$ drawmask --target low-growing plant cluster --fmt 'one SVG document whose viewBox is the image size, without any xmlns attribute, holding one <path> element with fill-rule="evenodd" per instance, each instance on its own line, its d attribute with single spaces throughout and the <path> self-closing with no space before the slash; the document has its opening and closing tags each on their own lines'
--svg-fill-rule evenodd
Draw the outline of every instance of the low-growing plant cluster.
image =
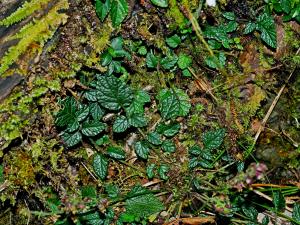
<svg viewBox="0 0 300 225">
<path fill-rule="evenodd" d="M 86 27 L 78 30 L 78 37 L 68 36 L 67 31 L 57 35 L 53 45 L 50 39 L 60 24 L 66 23 L 65 28 L 72 27 L 69 22 L 75 2 L 60 0 L 51 5 L 48 0 L 34 0 L 26 2 L 14 13 L 0 22 L 0 26 L 8 27 L 26 19 L 32 20 L 10 39 L 20 38 L 19 44 L 10 48 L 1 59 L 4 63 L 0 68 L 0 74 L 22 71 L 22 64 L 17 71 L 12 66 L 34 41 L 39 49 L 48 46 L 45 51 L 38 50 L 38 56 L 47 58 L 24 79 L 25 90 L 18 89 L 0 110 L 10 122 L 4 125 L 13 131 L 25 113 L 24 134 L 19 131 L 1 151 L 0 172 L 0 220 L 9 221 L 6 211 L 15 212 L 28 223 L 34 220 L 41 224 L 67 225 L 152 224 L 245 224 L 249 225 L 288 224 L 300 224 L 299 182 L 297 182 L 299 162 L 299 127 L 297 110 L 299 105 L 299 90 L 290 83 L 292 79 L 299 83 L 299 78 L 294 78 L 299 55 L 299 31 L 299 0 L 239 1 L 219 1 L 215 7 L 202 0 L 189 1 L 159 0 L 128 1 L 124 0 L 97 0 L 89 2 L 92 12 L 81 16 L 76 15 L 76 20 L 82 20 Z M 37 14 L 44 8 L 50 12 L 41 18 L 52 19 L 51 15 L 59 15 L 61 20 L 47 20 L 51 31 L 40 40 L 27 34 L 41 22 Z M 77 59 L 66 65 L 57 62 L 52 54 L 60 44 L 66 45 L 66 49 L 83 49 L 82 52 L 56 53 L 66 60 Z M 277 112 L 275 106 L 285 93 L 289 96 L 282 107 Z M 22 99 L 22 103 L 30 102 L 30 107 L 17 104 L 27 90 L 30 94 L 30 100 Z M 69 48 L 69 39 L 74 39 L 77 47 Z M 108 29 L 107 33 L 98 33 L 97 26 L 101 26 L 103 32 Z M 280 115 L 281 109 L 290 108 L 284 115 Z M 49 61 L 49 71 L 42 66 Z M 25 46 L 20 53 L 13 51 Z M 104 44 L 98 42 L 103 35 Z M 66 67 L 69 75 L 64 76 Z M 50 73 L 57 66 L 55 74 Z M 60 11 L 67 8 L 70 12 Z"/>
</svg>

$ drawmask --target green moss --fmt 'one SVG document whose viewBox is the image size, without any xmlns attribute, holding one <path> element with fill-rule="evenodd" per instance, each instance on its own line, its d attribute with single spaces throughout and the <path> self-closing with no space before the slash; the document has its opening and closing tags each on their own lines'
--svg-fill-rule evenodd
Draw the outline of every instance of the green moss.
<svg viewBox="0 0 300 225">
<path fill-rule="evenodd" d="M 35 21 L 24 26 L 18 33 L 14 35 L 9 37 L 10 40 L 20 39 L 20 41 L 15 45 L 9 48 L 5 55 L 0 60 L 0 75 L 7 71 L 12 64 L 16 63 L 20 56 L 24 53 L 29 49 L 33 52 L 41 53 L 41 49 L 42 49 L 46 41 L 51 37 L 52 37 L 58 26 L 66 21 L 67 15 L 63 13 L 59 13 L 59 10 L 66 9 L 68 8 L 68 0 L 60 0 L 57 4 L 53 6 L 47 14 L 39 20 L 35 20 Z"/>
<path fill-rule="evenodd" d="M 169 28 L 172 30 L 174 30 L 178 27 L 182 29 L 186 25 L 187 21 L 187 20 L 180 10 L 177 4 L 177 1 L 175 0 L 169 0 L 169 7 L 167 11 L 166 16 L 173 19 L 175 23 L 172 24 L 171 23 Z"/>
</svg>

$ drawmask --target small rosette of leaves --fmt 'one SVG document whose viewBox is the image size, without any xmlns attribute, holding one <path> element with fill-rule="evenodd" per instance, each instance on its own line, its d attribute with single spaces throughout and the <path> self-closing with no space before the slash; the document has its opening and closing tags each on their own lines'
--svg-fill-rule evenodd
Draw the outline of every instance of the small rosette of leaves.
<svg viewBox="0 0 300 225">
<path fill-rule="evenodd" d="M 209 131 L 203 134 L 202 140 L 204 147 L 202 148 L 197 145 L 194 146 L 189 149 L 189 153 L 190 157 L 189 165 L 190 169 L 192 169 L 199 166 L 205 168 L 210 169 L 214 167 L 214 163 L 216 159 L 216 153 L 213 151 L 218 149 L 221 145 L 225 136 L 225 129 L 220 129 L 213 131 Z"/>
</svg>

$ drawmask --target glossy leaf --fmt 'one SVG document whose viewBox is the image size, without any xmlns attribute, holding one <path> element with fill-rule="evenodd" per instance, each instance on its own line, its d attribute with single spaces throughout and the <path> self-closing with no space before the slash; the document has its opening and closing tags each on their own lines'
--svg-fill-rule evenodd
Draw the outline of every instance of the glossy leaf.
<svg viewBox="0 0 300 225">
<path fill-rule="evenodd" d="M 222 143 L 225 136 L 225 129 L 220 129 L 213 131 L 209 131 L 205 133 L 204 134 L 202 138 L 205 149 L 206 150 L 211 150 L 219 148 Z"/>
<path fill-rule="evenodd" d="M 133 93 L 130 87 L 123 82 L 123 81 L 119 79 L 114 76 L 99 76 L 98 79 L 94 85 L 97 90 L 97 98 L 99 103 L 105 108 L 112 110 L 118 110 L 122 107 L 126 107 L 129 106 L 133 99 Z"/>
<path fill-rule="evenodd" d="M 173 141 L 169 140 L 165 140 L 162 144 L 162 146 L 161 146 L 163 151 L 165 152 L 172 153 L 176 151 L 176 147 Z"/>
<path fill-rule="evenodd" d="M 179 123 L 175 123 L 165 124 L 161 123 L 157 125 L 156 130 L 159 134 L 162 134 L 167 137 L 172 137 L 178 133 L 180 129 L 180 127 L 181 127 Z"/>
<path fill-rule="evenodd" d="M 180 53 L 178 58 L 178 62 L 177 63 L 179 68 L 181 69 L 185 69 L 189 67 L 191 65 L 192 61 L 191 57 L 185 54 L 181 53 Z"/>
<path fill-rule="evenodd" d="M 137 127 L 137 128 L 146 126 L 148 122 L 144 115 L 142 114 L 134 114 L 130 116 L 129 120 L 129 124 L 135 127 Z"/>
<path fill-rule="evenodd" d="M 162 142 L 160 134 L 159 134 L 156 132 L 151 132 L 147 135 L 147 139 L 151 144 L 158 145 L 162 144 Z"/>
<path fill-rule="evenodd" d="M 158 169 L 158 173 L 161 179 L 166 180 L 168 179 L 168 177 L 166 173 L 169 171 L 169 167 L 167 165 L 161 164 L 163 165 L 160 165 Z"/>
<path fill-rule="evenodd" d="M 93 168 L 95 173 L 100 179 L 104 180 L 106 178 L 108 169 L 108 160 L 102 154 L 98 154 L 98 153 L 94 156 L 93 161 Z"/>
<path fill-rule="evenodd" d="M 125 153 L 123 149 L 119 147 L 115 147 L 111 146 L 109 148 L 108 146 L 107 153 L 110 157 L 111 157 L 115 159 L 125 159 Z"/>
<path fill-rule="evenodd" d="M 180 37 L 176 34 L 168 38 L 166 38 L 166 42 L 171 48 L 175 48 L 179 46 L 178 45 L 182 42 L 181 41 Z"/>
<path fill-rule="evenodd" d="M 106 124 L 103 123 L 99 121 L 97 121 L 93 120 L 95 121 L 90 121 L 83 123 L 81 132 L 86 136 L 95 136 L 102 132 L 106 128 Z"/>
<path fill-rule="evenodd" d="M 65 132 L 62 136 L 62 138 L 64 142 L 67 146 L 67 147 L 71 147 L 76 145 L 77 144 L 82 140 L 82 136 L 80 132 L 78 131 L 72 134 Z"/>
<path fill-rule="evenodd" d="M 111 7 L 111 11 L 110 13 L 113 26 L 116 27 L 120 25 L 127 15 L 128 13 L 128 4 L 126 0 L 112 0 Z"/>
<path fill-rule="evenodd" d="M 168 0 L 151 0 L 151 3 L 157 6 L 164 8 L 168 7 Z"/>
<path fill-rule="evenodd" d="M 125 116 L 121 115 L 122 116 L 118 116 L 115 121 L 113 125 L 113 131 L 117 133 L 120 133 L 126 131 L 130 126 L 129 122 L 127 118 Z"/>
<path fill-rule="evenodd" d="M 100 19 L 103 22 L 105 18 L 110 10 L 111 6 L 110 2 L 112 1 L 110 0 L 105 0 L 104 2 L 101 0 L 96 0 L 95 5 L 97 15 Z"/>
<path fill-rule="evenodd" d="M 180 89 L 175 88 L 173 89 L 164 89 L 160 91 L 157 97 L 159 101 L 159 109 L 163 118 L 166 119 L 174 119 L 177 117 L 182 116 L 186 116 L 189 112 L 191 106 L 189 97 L 188 96 L 184 91 Z"/>
<path fill-rule="evenodd" d="M 281 191 L 275 191 L 273 194 L 273 203 L 276 210 L 276 211 L 280 211 L 284 210 L 285 206 L 285 199 Z"/>
<path fill-rule="evenodd" d="M 94 102 L 93 102 L 89 104 L 89 109 L 90 113 L 94 120 L 101 120 L 105 113 L 103 109 L 102 109 L 98 103 Z"/>
<path fill-rule="evenodd" d="M 293 208 L 292 218 L 299 224 L 300 224 L 300 205 L 299 203 L 295 203 L 295 204 Z M 297 223 L 295 223 L 293 222 L 293 225 Z"/>
<path fill-rule="evenodd" d="M 146 56 L 146 64 L 148 68 L 156 68 L 158 64 L 159 59 L 154 55 L 152 51 L 150 52 L 148 52 Z"/>
<path fill-rule="evenodd" d="M 146 173 L 148 178 L 151 179 L 155 176 L 154 175 L 155 164 L 151 164 L 149 165 L 148 165 L 146 169 Z"/>
<path fill-rule="evenodd" d="M 150 149 L 149 148 L 144 141 L 139 141 L 135 143 L 134 146 L 135 151 L 138 156 L 144 159 L 147 159 L 150 152 Z"/>
</svg>

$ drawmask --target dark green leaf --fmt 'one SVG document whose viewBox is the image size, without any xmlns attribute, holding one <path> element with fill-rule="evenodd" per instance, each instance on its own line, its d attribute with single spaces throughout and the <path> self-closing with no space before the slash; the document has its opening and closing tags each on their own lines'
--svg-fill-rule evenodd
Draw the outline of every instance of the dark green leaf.
<svg viewBox="0 0 300 225">
<path fill-rule="evenodd" d="M 107 51 L 105 52 L 101 55 L 101 64 L 102 66 L 106 66 L 110 64 L 112 62 L 112 58 L 113 58 L 111 54 Z"/>
<path fill-rule="evenodd" d="M 209 40 L 207 41 L 209 45 L 212 49 L 219 49 L 223 46 L 222 45 L 221 43 L 217 41 L 212 39 L 213 40 Z"/>
<path fill-rule="evenodd" d="M 151 132 L 147 135 L 147 139 L 151 144 L 158 145 L 162 144 L 162 142 L 160 134 L 159 134 L 156 132 Z"/>
<path fill-rule="evenodd" d="M 81 214 L 79 217 L 79 219 L 82 224 L 91 225 L 101 225 L 103 224 L 103 220 L 100 217 L 99 212 L 95 211 L 97 212 L 91 211 L 93 212 L 89 212 L 85 214 Z"/>
<path fill-rule="evenodd" d="M 257 210 L 253 207 L 252 206 L 246 207 L 247 206 L 242 206 L 242 210 L 243 212 L 247 217 L 248 218 L 252 221 L 256 221 L 257 219 L 258 214 Z"/>
<path fill-rule="evenodd" d="M 127 118 L 125 116 L 121 115 L 122 116 L 118 116 L 115 121 L 113 125 L 113 131 L 117 133 L 120 133 L 126 131 L 130 126 L 129 122 Z"/>
<path fill-rule="evenodd" d="M 83 186 L 81 189 L 81 193 L 82 197 L 96 198 L 97 196 L 96 188 L 93 186 Z"/>
<path fill-rule="evenodd" d="M 166 119 L 174 119 L 179 116 L 186 116 L 189 112 L 191 106 L 189 97 L 188 96 L 184 91 L 180 89 L 175 88 L 173 89 L 164 89 L 160 91 L 157 97 L 159 101 L 159 109 L 163 118 Z"/>
<path fill-rule="evenodd" d="M 111 13 L 110 13 L 113 26 L 116 27 L 120 25 L 127 15 L 128 13 L 128 4 L 126 0 L 112 0 L 111 11 Z"/>
<path fill-rule="evenodd" d="M 232 32 L 236 30 L 238 26 L 238 23 L 234 21 L 230 21 L 225 27 L 226 32 L 228 33 Z"/>
<path fill-rule="evenodd" d="M 55 122 L 57 126 L 62 127 L 63 127 L 71 123 L 74 123 L 75 119 L 76 121 L 76 117 L 77 105 L 76 100 L 72 97 L 67 97 L 62 103 L 63 108 L 57 113 L 56 120 Z"/>
<path fill-rule="evenodd" d="M 119 189 L 117 185 L 110 184 L 106 184 L 108 185 L 105 185 L 105 191 L 107 192 L 109 197 L 112 198 L 117 198 L 119 194 Z"/>
<path fill-rule="evenodd" d="M 125 153 L 122 148 L 118 147 L 116 147 L 110 146 L 109 148 L 108 146 L 107 153 L 110 157 L 111 157 L 115 159 L 125 159 Z"/>
<path fill-rule="evenodd" d="M 232 21 L 236 19 L 236 17 L 234 13 L 232 12 L 226 12 L 224 13 L 223 14 L 223 15 L 226 19 L 231 20 L 232 20 Z"/>
<path fill-rule="evenodd" d="M 197 167 L 198 163 L 198 161 L 197 157 L 194 157 L 190 159 L 189 162 L 189 168 L 192 169 L 196 167 Z"/>
<path fill-rule="evenodd" d="M 204 145 L 206 150 L 211 150 L 219 148 L 222 143 L 225 136 L 225 129 L 220 129 L 213 131 L 209 131 L 204 134 L 202 138 L 203 142 Z"/>
<path fill-rule="evenodd" d="M 143 55 L 143 56 L 147 54 L 147 48 L 145 46 L 141 46 L 140 48 L 139 46 L 138 53 L 138 54 Z"/>
<path fill-rule="evenodd" d="M 123 38 L 120 36 L 116 37 L 111 40 L 111 46 L 114 50 L 115 51 L 119 50 L 123 50 Z"/>
<path fill-rule="evenodd" d="M 174 55 L 170 55 L 163 58 L 160 63 L 163 68 L 167 70 L 169 70 L 173 68 L 176 65 L 178 58 L 174 53 Z"/>
<path fill-rule="evenodd" d="M 148 68 L 156 68 L 158 64 L 158 58 L 154 55 L 152 51 L 150 52 L 148 52 L 146 58 L 146 64 Z"/>
<path fill-rule="evenodd" d="M 152 3 L 157 6 L 164 8 L 168 7 L 168 0 L 151 0 Z"/>
<path fill-rule="evenodd" d="M 164 152 L 172 153 L 176 151 L 176 147 L 173 141 L 169 140 L 165 140 L 164 142 L 163 140 L 162 146 L 161 146 Z"/>
<path fill-rule="evenodd" d="M 261 32 L 261 36 L 262 40 L 266 42 L 270 47 L 275 48 L 277 47 L 277 37 L 275 24 L 274 20 L 272 16 L 267 14 L 268 13 L 264 13 L 260 15 L 257 20 L 257 29 Z"/>
<path fill-rule="evenodd" d="M 209 56 L 205 58 L 205 62 L 207 65 L 208 66 L 211 68 L 215 69 L 218 68 L 218 64 L 219 64 L 217 57 L 213 56 Z"/>
<path fill-rule="evenodd" d="M 150 150 L 144 141 L 139 141 L 135 143 L 134 146 L 135 151 L 138 156 L 144 159 L 147 159 L 150 152 Z"/>
<path fill-rule="evenodd" d="M 108 169 L 108 160 L 101 154 L 95 154 L 93 161 L 93 168 L 96 175 L 103 180 L 106 178 Z"/>
<path fill-rule="evenodd" d="M 93 120 L 95 121 L 90 121 L 83 123 L 81 132 L 86 136 L 95 136 L 97 135 L 104 130 L 105 130 L 106 126 L 107 125 L 99 121 L 97 121 Z"/>
<path fill-rule="evenodd" d="M 101 120 L 105 113 L 104 110 L 102 110 L 99 104 L 95 102 L 93 102 L 89 104 L 89 109 L 90 113 L 94 120 Z"/>
<path fill-rule="evenodd" d="M 150 97 L 148 93 L 146 91 L 142 90 L 138 90 L 137 92 L 136 90 L 135 96 L 135 100 L 142 103 L 150 102 Z"/>
<path fill-rule="evenodd" d="M 203 159 L 202 159 L 199 161 L 198 162 L 197 166 L 204 167 L 202 168 L 208 169 L 212 169 L 213 167 L 212 163 L 210 161 Z"/>
<path fill-rule="evenodd" d="M 191 154 L 197 156 L 201 155 L 201 154 L 203 150 L 197 145 L 195 145 L 189 149 L 189 154 Z"/>
<path fill-rule="evenodd" d="M 109 11 L 111 6 L 110 5 L 110 0 L 104 0 L 104 2 L 101 1 L 103 0 L 96 0 L 95 6 L 97 15 L 100 19 L 103 22 Z"/>
<path fill-rule="evenodd" d="M 187 69 L 183 69 L 185 70 L 182 70 L 182 73 L 183 77 L 191 77 L 192 76 L 191 72 Z"/>
<path fill-rule="evenodd" d="M 164 207 L 157 197 L 150 193 L 151 194 L 146 194 L 141 196 L 137 196 L 126 200 L 125 204 L 126 212 L 126 213 L 130 215 L 134 215 L 135 218 L 146 218 L 153 214 L 157 213 L 164 209 Z"/>
<path fill-rule="evenodd" d="M 294 207 L 293 208 L 292 218 L 299 224 L 300 224 L 300 205 L 299 203 L 295 203 Z M 293 222 L 293 225 L 295 225 L 297 224 Z"/>
<path fill-rule="evenodd" d="M 126 85 L 123 81 L 113 76 L 99 76 L 95 86 L 98 92 L 97 93 L 97 98 L 100 104 L 104 107 L 111 110 L 119 110 L 121 107 L 125 107 L 129 106 L 133 99 L 133 93 L 130 87 Z"/>
<path fill-rule="evenodd" d="M 151 164 L 147 166 L 146 173 L 148 178 L 151 179 L 154 177 L 154 172 L 155 164 Z"/>
<path fill-rule="evenodd" d="M 187 68 L 191 65 L 192 61 L 191 57 L 185 54 L 181 53 L 180 53 L 178 58 L 178 62 L 177 63 L 180 69 L 182 69 L 182 70 Z"/>
<path fill-rule="evenodd" d="M 165 174 L 169 171 L 169 167 L 167 165 L 161 164 L 163 165 L 160 165 L 158 169 L 158 173 L 161 179 L 166 180 L 168 179 L 168 176 Z"/>
<path fill-rule="evenodd" d="M 85 98 L 90 101 L 95 102 L 97 101 L 97 95 L 100 93 L 96 90 L 88 90 L 90 91 L 86 91 L 84 95 Z"/>
<path fill-rule="evenodd" d="M 151 191 L 150 191 L 144 187 L 143 187 L 139 185 L 135 185 L 130 191 L 131 192 L 127 193 L 126 198 L 130 198 L 135 197 L 141 195 L 143 195 L 151 193 Z"/>
<path fill-rule="evenodd" d="M 89 107 L 85 106 L 81 106 L 83 107 L 81 108 L 75 113 L 77 121 L 80 122 L 84 120 L 88 116 L 89 112 Z"/>
<path fill-rule="evenodd" d="M 165 124 L 161 123 L 156 127 L 156 131 L 160 134 L 162 134 L 167 137 L 171 137 L 175 135 L 179 132 L 180 128 L 181 127 L 179 123 L 175 123 Z"/>
<path fill-rule="evenodd" d="M 82 136 L 80 132 L 78 131 L 72 134 L 65 132 L 62 136 L 62 138 L 65 144 L 69 147 L 75 146 L 77 144 L 82 140 Z"/>
<path fill-rule="evenodd" d="M 146 126 L 148 122 L 147 120 L 143 114 L 134 114 L 130 116 L 129 120 L 129 124 L 133 126 L 139 128 L 137 127 L 142 127 Z"/>
<path fill-rule="evenodd" d="M 168 38 L 166 38 L 166 43 L 172 48 L 176 48 L 181 42 L 181 41 L 180 37 L 176 34 Z"/>
<path fill-rule="evenodd" d="M 67 131 L 69 133 L 70 133 L 74 132 L 78 130 L 80 126 L 79 122 L 76 120 L 72 121 L 74 122 L 68 124 L 66 132 Z"/>
<path fill-rule="evenodd" d="M 99 138 L 96 142 L 97 145 L 99 146 L 106 145 L 110 143 L 109 136 L 107 135 L 102 136 L 104 137 Z"/>
<path fill-rule="evenodd" d="M 285 206 L 285 199 L 281 191 L 275 191 L 273 194 L 273 203 L 276 211 L 280 211 L 284 210 Z"/>
<path fill-rule="evenodd" d="M 269 221 L 269 217 L 267 215 L 265 216 L 264 217 L 262 221 L 262 225 L 268 225 L 270 220 Z"/>
<path fill-rule="evenodd" d="M 280 3 L 281 7 L 286 14 L 288 14 L 291 10 L 291 0 L 280 0 Z"/>
<path fill-rule="evenodd" d="M 4 182 L 4 169 L 3 165 L 0 165 L 0 184 Z"/>
</svg>

